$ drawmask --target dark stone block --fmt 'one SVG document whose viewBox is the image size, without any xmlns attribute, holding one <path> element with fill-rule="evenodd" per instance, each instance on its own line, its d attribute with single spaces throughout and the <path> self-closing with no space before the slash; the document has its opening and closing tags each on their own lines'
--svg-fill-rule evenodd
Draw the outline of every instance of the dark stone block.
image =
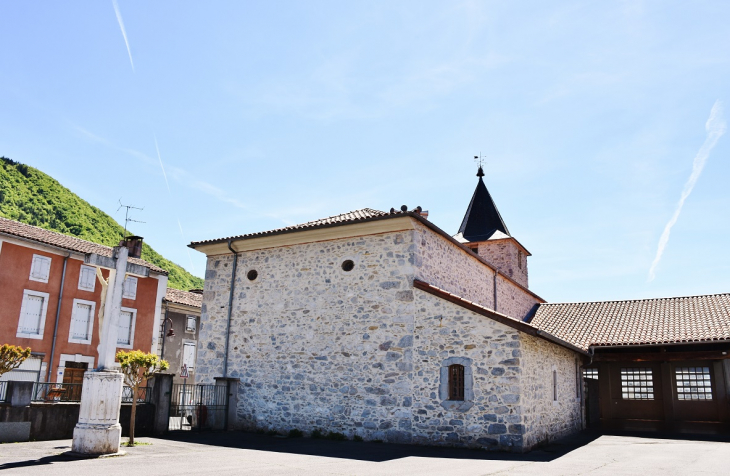
<svg viewBox="0 0 730 476">
<path fill-rule="evenodd" d="M 385 351 L 389 350 L 392 345 L 392 341 L 387 341 L 379 345 L 379 350 L 384 351 Z"/>
<path fill-rule="evenodd" d="M 462 420 L 453 419 L 449 421 L 449 424 L 453 426 L 463 426 L 463 424 L 464 424 Z"/>
<path fill-rule="evenodd" d="M 523 424 L 510 424 L 508 428 L 509 433 L 512 434 L 519 434 L 521 435 L 525 433 L 525 428 Z"/>
<path fill-rule="evenodd" d="M 387 352 L 386 357 L 386 361 L 391 362 L 393 362 L 399 360 L 402 356 L 403 355 L 397 352 Z"/>
<path fill-rule="evenodd" d="M 494 423 L 489 425 L 488 430 L 488 434 L 504 434 L 508 431 L 506 425 L 498 423 Z"/>
<path fill-rule="evenodd" d="M 382 430 L 388 429 L 392 427 L 392 422 L 388 421 L 384 421 L 383 423 L 382 421 L 378 427 L 378 428 Z"/>
<path fill-rule="evenodd" d="M 411 347 L 413 344 L 413 337 L 412 335 L 408 335 L 403 337 L 402 337 L 399 341 L 397 346 L 402 348 Z"/>
<path fill-rule="evenodd" d="M 500 376 L 504 375 L 505 371 L 504 368 L 498 367 L 492 369 L 491 374 L 495 376 Z"/>
</svg>

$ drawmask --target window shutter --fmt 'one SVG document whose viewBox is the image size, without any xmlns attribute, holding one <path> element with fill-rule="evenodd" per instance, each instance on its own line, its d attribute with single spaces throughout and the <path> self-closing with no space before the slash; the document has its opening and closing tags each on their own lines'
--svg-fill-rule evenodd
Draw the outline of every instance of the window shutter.
<svg viewBox="0 0 730 476">
<path fill-rule="evenodd" d="M 96 269 L 92 267 L 86 266 L 82 266 L 80 273 L 79 288 L 85 290 L 94 291 L 95 287 L 96 275 Z"/>
<path fill-rule="evenodd" d="M 31 268 L 31 273 L 30 277 L 35 280 L 47 281 L 49 276 L 51 260 L 50 258 L 39 255 L 33 255 L 33 258 Z"/>
<path fill-rule="evenodd" d="M 187 366 L 188 370 L 192 370 L 194 368 L 195 358 L 196 344 L 191 342 L 185 342 L 184 345 L 183 363 Z"/>
<path fill-rule="evenodd" d="M 22 307 L 20 327 L 20 332 L 26 334 L 40 334 L 40 329 L 41 315 L 44 302 L 44 298 L 40 296 L 26 295 Z"/>
<path fill-rule="evenodd" d="M 131 341 L 131 327 L 133 314 L 128 311 L 121 311 L 120 316 L 118 328 L 118 332 L 117 345 L 130 345 Z"/>
<path fill-rule="evenodd" d="M 77 303 L 72 318 L 72 338 L 80 340 L 89 340 L 89 325 L 91 321 L 91 314 L 92 306 L 87 304 Z"/>
<path fill-rule="evenodd" d="M 130 276 L 125 279 L 123 286 L 123 297 L 130 299 L 136 299 L 137 285 L 137 278 Z"/>
</svg>

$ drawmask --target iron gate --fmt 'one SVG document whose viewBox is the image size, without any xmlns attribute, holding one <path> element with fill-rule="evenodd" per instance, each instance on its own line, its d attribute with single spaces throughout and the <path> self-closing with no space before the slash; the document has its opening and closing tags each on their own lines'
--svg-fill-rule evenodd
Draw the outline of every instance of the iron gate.
<svg viewBox="0 0 730 476">
<path fill-rule="evenodd" d="M 228 389 L 226 385 L 201 385 L 173 384 L 170 396 L 170 408 L 168 431 L 215 430 L 224 430 L 226 426 L 226 419 L 228 407 Z"/>
</svg>

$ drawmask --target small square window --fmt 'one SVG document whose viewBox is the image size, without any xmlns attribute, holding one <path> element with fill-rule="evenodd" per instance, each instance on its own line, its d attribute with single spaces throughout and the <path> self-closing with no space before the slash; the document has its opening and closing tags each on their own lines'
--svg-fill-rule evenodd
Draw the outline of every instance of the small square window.
<svg viewBox="0 0 730 476">
<path fill-rule="evenodd" d="M 187 316 L 186 319 L 186 323 L 185 332 L 191 333 L 195 333 L 196 330 L 197 320 L 196 316 Z"/>
<path fill-rule="evenodd" d="M 78 289 L 92 292 L 95 290 L 96 276 L 96 268 L 90 266 L 82 265 L 80 269 L 79 278 Z"/>
<path fill-rule="evenodd" d="M 709 367 L 676 367 L 675 372 L 677 395 L 677 400 L 713 400 L 712 394 L 711 375 Z"/>
<path fill-rule="evenodd" d="M 45 256 L 34 254 L 31 266 L 31 270 L 29 279 L 35 281 L 46 283 L 48 282 L 51 262 L 51 258 Z"/>
<path fill-rule="evenodd" d="M 625 400 L 654 400 L 654 393 L 653 374 L 651 368 L 621 368 L 620 373 L 621 378 L 622 398 Z"/>
<path fill-rule="evenodd" d="M 123 298 L 132 299 L 136 299 L 137 286 L 138 282 L 138 278 L 132 276 L 128 276 L 125 280 L 123 284 Z"/>
</svg>

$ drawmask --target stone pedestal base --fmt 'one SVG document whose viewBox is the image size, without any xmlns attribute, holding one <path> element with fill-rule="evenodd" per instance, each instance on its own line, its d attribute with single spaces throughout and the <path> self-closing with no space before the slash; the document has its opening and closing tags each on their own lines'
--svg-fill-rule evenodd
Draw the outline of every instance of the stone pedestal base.
<svg viewBox="0 0 730 476">
<path fill-rule="evenodd" d="M 72 452 L 88 455 L 102 455 L 118 453 L 121 441 L 121 427 L 119 423 L 119 415 L 122 395 L 123 377 L 121 373 L 104 371 L 99 372 L 89 371 L 84 374 L 79 420 L 74 430 Z"/>
</svg>

